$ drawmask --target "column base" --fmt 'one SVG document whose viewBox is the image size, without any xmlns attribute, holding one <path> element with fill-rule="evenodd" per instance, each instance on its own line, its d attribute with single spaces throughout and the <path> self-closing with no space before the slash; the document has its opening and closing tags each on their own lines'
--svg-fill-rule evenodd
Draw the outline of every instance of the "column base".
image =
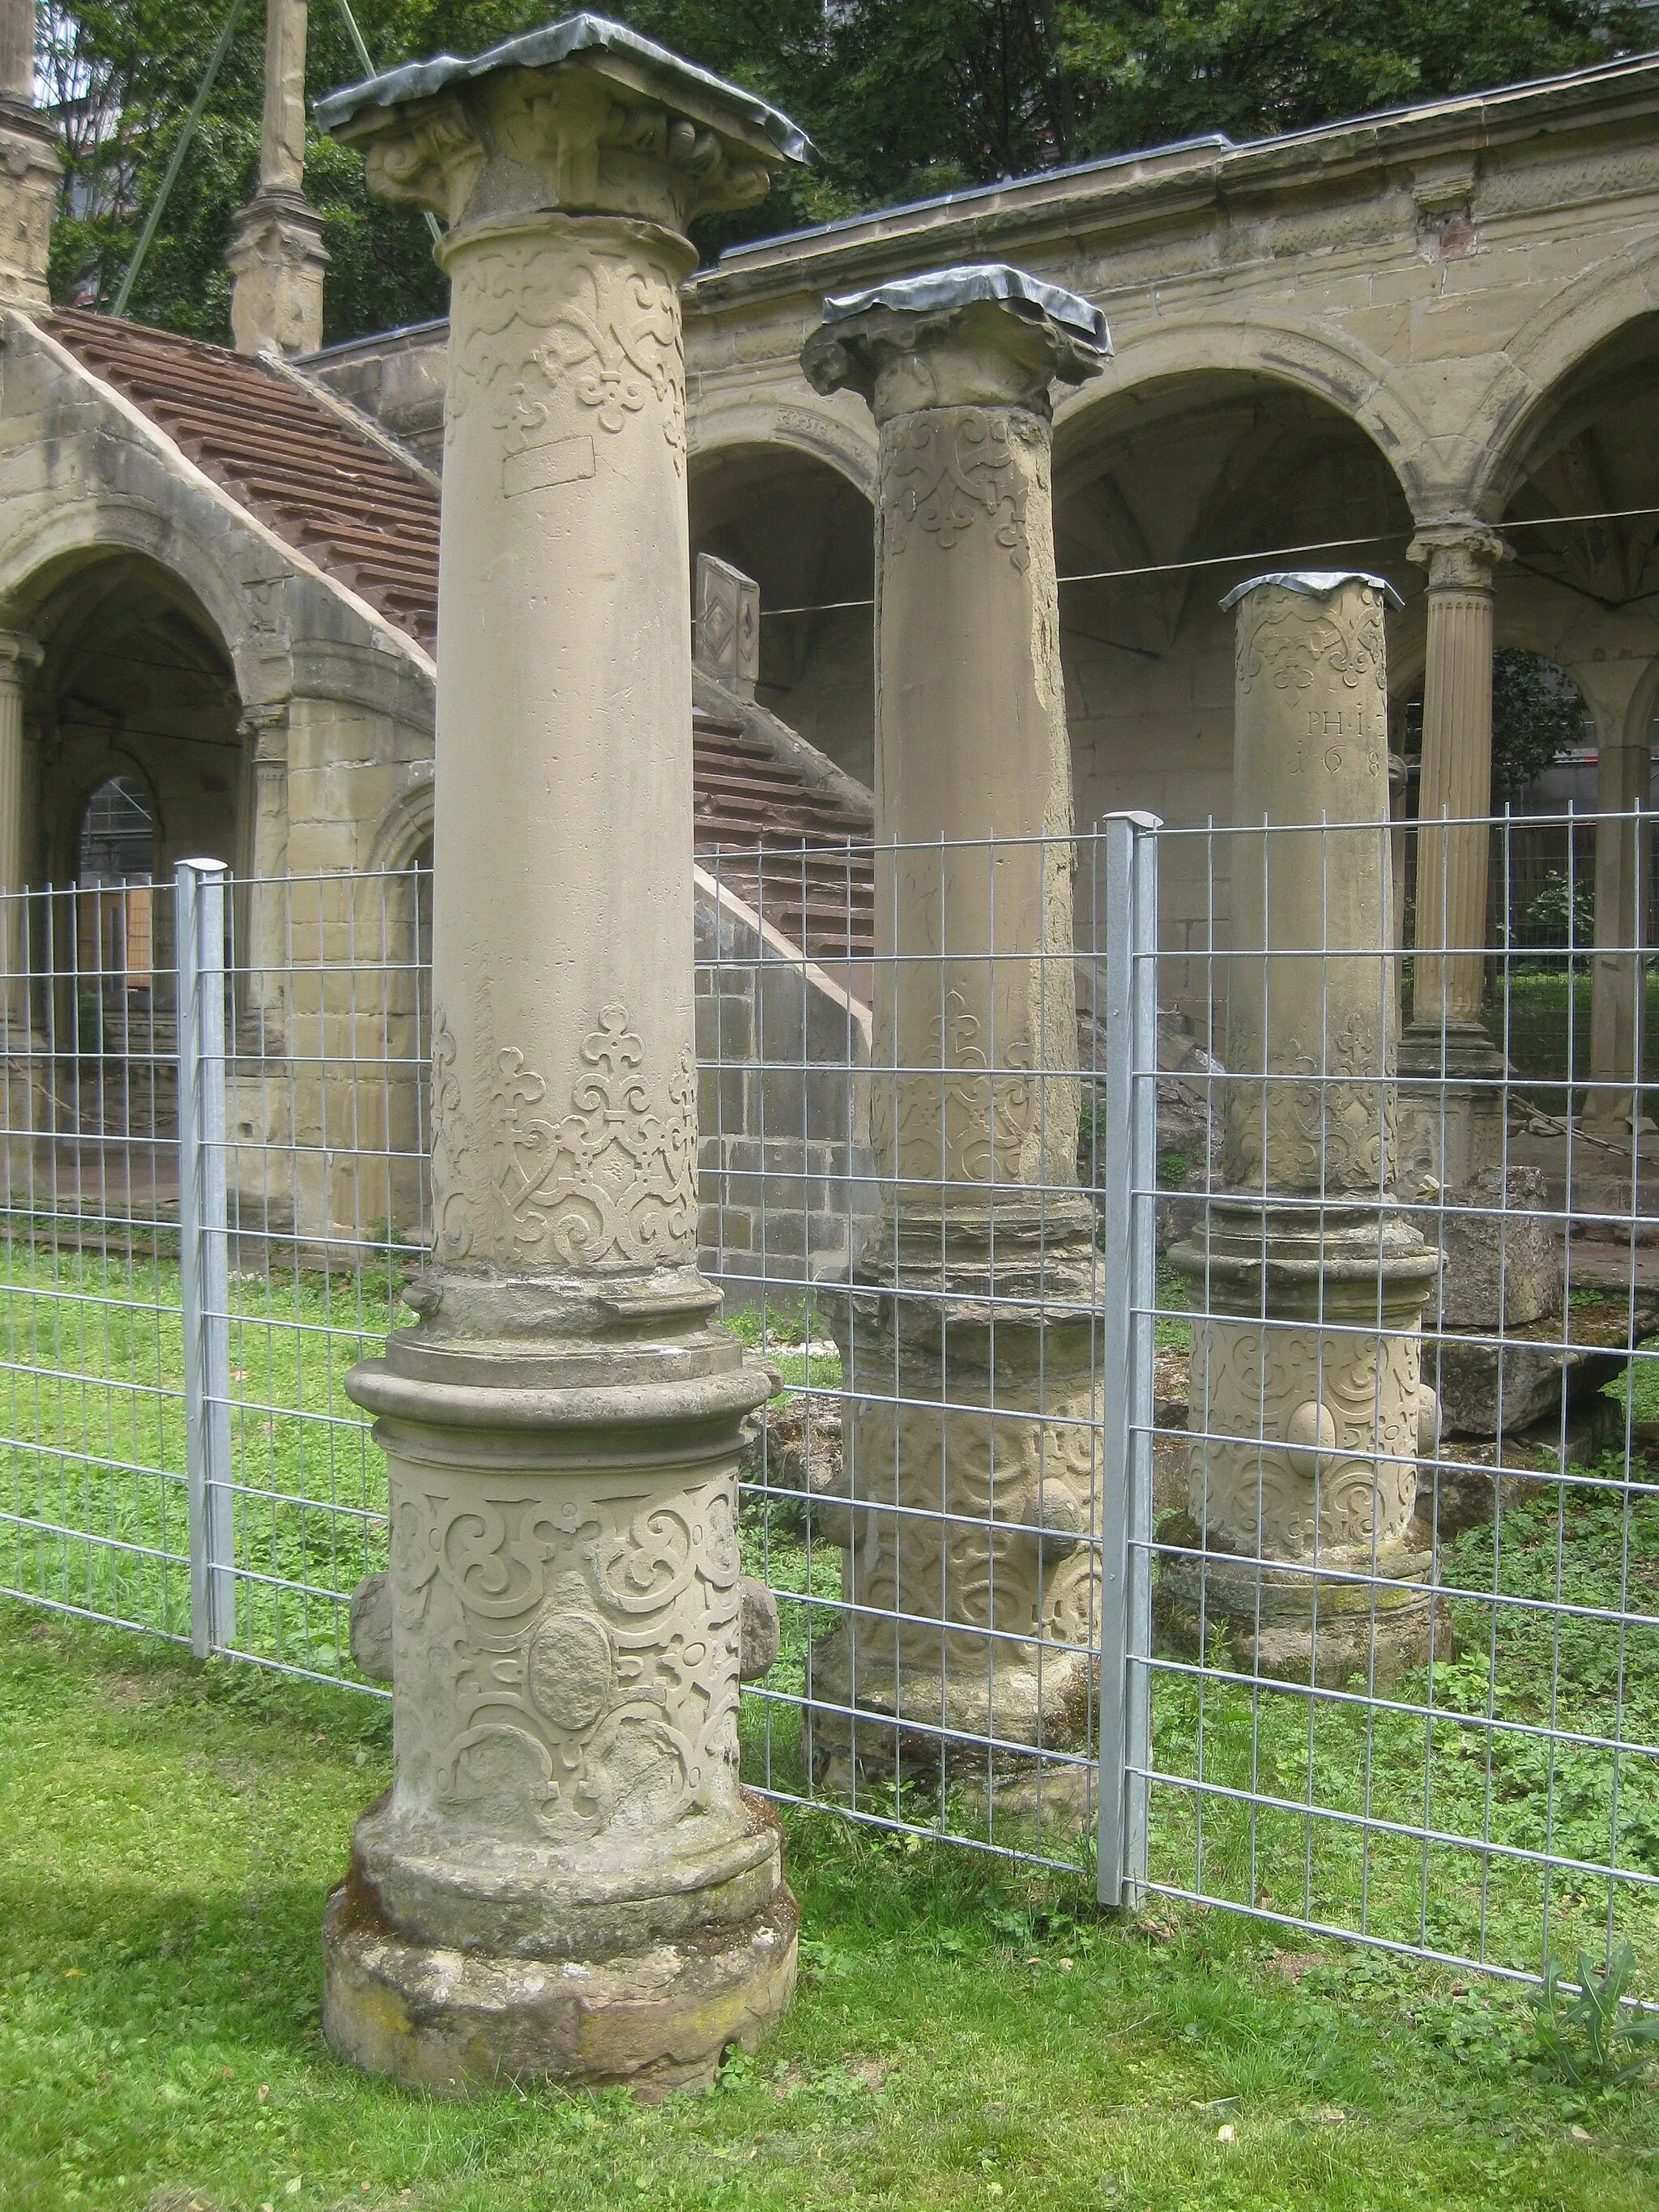
<svg viewBox="0 0 1659 2212">
<path fill-rule="evenodd" d="M 849 1630 L 832 1630 L 811 1648 L 811 1700 L 803 1710 L 803 1751 L 818 1796 L 845 1800 L 895 1779 L 956 1790 L 998 1815 L 1041 1798 L 1044 1822 L 1068 1818 L 1079 1796 L 1068 1778 L 1085 1770 L 1042 1759 L 1043 1746 L 1073 1751 L 1089 1746 L 1098 1692 L 1098 1662 L 1091 1653 L 1063 1650 L 1044 1655 L 1041 1666 L 1011 1660 L 991 1674 L 986 1658 L 964 1658 L 952 1668 L 854 1663 Z M 947 1632 L 955 1642 L 963 1640 L 960 1627 Z"/>
<path fill-rule="evenodd" d="M 343 2059 L 410 2088 L 454 2100 L 486 2093 L 507 2082 L 546 2082 L 586 2089 L 623 2085 L 649 2102 L 672 2090 L 705 2087 L 733 2044 L 751 2051 L 787 2008 L 795 1986 L 799 1912 L 789 1889 L 779 1882 L 760 1910 L 732 1924 L 690 1926 L 684 1935 L 603 1958 L 528 1954 L 521 1948 L 465 1948 L 425 1941 L 392 1924 L 355 1849 L 350 1872 L 330 1896 L 323 1923 L 325 2039 Z M 773 1825 L 770 1810 L 750 1799 L 757 1824 Z"/>
<path fill-rule="evenodd" d="M 1340 1688 L 1357 1674 L 1382 1689 L 1433 1656 L 1449 1659 L 1452 1645 L 1449 1604 L 1419 1579 L 1431 1571 L 1431 1556 L 1399 1544 L 1381 1550 L 1376 1559 L 1283 1569 L 1214 1553 L 1163 1558 L 1154 1601 L 1155 1625 L 1181 1654 L 1202 1656 L 1201 1638 L 1225 1631 L 1228 1667 L 1241 1674 L 1318 1687 Z M 1203 1536 L 1188 1522 L 1191 1544 L 1201 1547 Z"/>
<path fill-rule="evenodd" d="M 1479 1023 L 1435 1023 L 1407 1027 L 1398 1048 L 1398 1188 L 1409 1195 L 1429 1176 L 1443 1188 L 1461 1188 L 1486 1170 L 1502 1165 L 1504 1155 L 1504 1083 L 1510 1071 L 1504 1055 Z"/>
</svg>

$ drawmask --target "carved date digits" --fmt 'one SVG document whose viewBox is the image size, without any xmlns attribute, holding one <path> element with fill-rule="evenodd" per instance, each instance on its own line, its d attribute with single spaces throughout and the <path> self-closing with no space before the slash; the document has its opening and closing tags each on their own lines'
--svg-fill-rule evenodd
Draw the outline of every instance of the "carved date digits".
<svg viewBox="0 0 1659 2212">
<path fill-rule="evenodd" d="M 433 1181 L 439 1255 L 452 1261 L 561 1261 L 569 1266 L 647 1265 L 687 1257 L 695 1251 L 696 1120 L 695 1068 L 690 1048 L 684 1049 L 667 1085 L 666 1111 L 657 1111 L 643 1069 L 644 1047 L 620 1003 L 605 1006 L 580 1049 L 588 1070 L 573 1084 L 570 1112 L 555 1121 L 531 1112 L 546 1096 L 545 1079 L 525 1066 L 522 1052 L 495 1044 L 488 981 L 478 994 L 470 1103 L 458 1071 L 456 1039 L 442 1011 L 434 1015 L 432 1054 Z"/>
</svg>

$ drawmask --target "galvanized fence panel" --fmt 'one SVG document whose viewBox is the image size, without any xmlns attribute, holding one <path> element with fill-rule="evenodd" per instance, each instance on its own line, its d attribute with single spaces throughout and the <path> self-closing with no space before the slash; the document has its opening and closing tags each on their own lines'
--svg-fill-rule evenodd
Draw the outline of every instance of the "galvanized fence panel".
<svg viewBox="0 0 1659 2212">
<path fill-rule="evenodd" d="M 1185 884 L 1191 927 L 1173 950 L 1167 911 L 1160 1002 L 1200 1012 L 1217 1057 L 1180 1079 L 1200 1097 L 1209 1141 L 1192 1171 L 1136 1187 L 1161 1212 L 1157 1408 L 1152 1422 L 1152 1631 L 1130 1660 L 1152 1694 L 1149 1889 L 1304 1929 L 1512 1976 L 1632 1942 L 1645 1990 L 1659 1994 L 1659 1141 L 1643 1110 L 1652 975 L 1638 921 L 1650 825 L 1639 813 L 1589 823 L 1601 847 L 1600 945 L 1588 945 L 1576 841 L 1567 838 L 1554 929 L 1534 911 L 1531 942 L 1447 946 L 1483 960 L 1487 1066 L 1446 1023 L 1413 1025 L 1425 969 L 1382 941 L 1343 938 L 1329 893 L 1359 832 L 1340 826 L 1161 832 L 1161 866 Z M 1242 871 L 1301 868 L 1325 879 L 1321 928 L 1243 951 L 1226 922 Z M 1396 1296 L 1400 1239 L 1415 1230 L 1443 1261 L 1417 1326 Z M 1338 1018 L 1358 975 L 1401 1056 L 1398 1084 Z M 1295 1051 L 1261 1052 L 1260 1007 L 1284 1002 L 1297 974 L 1309 1017 Z M 1316 1174 L 1275 1177 L 1273 1130 L 1289 1121 L 1316 1154 Z M 1465 825 L 1496 852 L 1538 825 L 1507 820 Z M 1391 1402 L 1419 1373 L 1435 1401 Z"/>
<path fill-rule="evenodd" d="M 1169 830 L 1127 817 L 1063 847 L 811 848 L 704 857 L 696 951 L 703 1263 L 726 1289 L 729 1316 L 781 1376 L 742 1468 L 744 1562 L 777 1596 L 781 1656 L 742 1701 L 744 1774 L 777 1796 L 1088 1875 L 1111 1903 L 1159 1892 L 1506 1972 L 1535 1972 L 1545 1948 L 1636 1939 L 1650 1988 L 1659 1838 L 1659 1138 L 1620 1120 L 1635 1084 L 1607 1054 L 1649 1051 L 1647 956 L 1618 886 L 1644 880 L 1650 825 L 1634 816 L 1564 835 L 1561 893 L 1486 959 L 1486 1021 L 1508 1071 L 1464 1079 L 1422 1046 L 1397 1095 L 1409 1169 L 1362 1192 L 1302 1191 L 1288 1206 L 1317 1244 L 1357 1218 L 1376 1255 L 1390 1221 L 1486 1251 L 1498 1301 L 1489 1326 L 1431 1302 L 1421 1360 L 1449 1408 L 1444 1430 L 1358 1453 L 1326 1431 L 1326 1384 L 1400 1334 L 1381 1308 L 1239 1314 L 1165 1249 L 1224 1212 L 1222 1136 L 1230 1101 L 1293 1093 L 1310 1127 L 1382 1111 L 1382 1089 L 1331 1059 L 1324 994 L 1316 1048 L 1277 1073 L 1222 1065 L 1239 969 L 1228 922 L 1242 832 Z M 386 1561 L 384 1467 L 343 1378 L 411 1316 L 401 1292 L 427 1255 L 428 874 L 233 882 L 200 866 L 171 884 L 32 893 L 8 902 L 5 1343 L 0 1425 L 0 1586 L 20 1596 L 370 1690 L 349 1657 L 349 1595 Z M 1229 1452 L 1251 1496 L 1301 1467 L 1311 1487 L 1414 1485 L 1411 1571 L 1312 1548 L 1293 1559 L 1211 1525 L 1207 1485 Z M 1302 1677 L 1215 1590 L 1253 1570 L 1261 1591 L 1314 1590 Z M 1395 941 L 1334 948 L 1322 933 L 1255 963 L 1369 962 L 1378 1006 L 1410 1020 L 1413 975 Z M 1256 1380 L 1216 1419 L 1193 1334 L 1255 1321 Z M 1428 1165 L 1472 1109 L 1498 1134 L 1498 1178 L 1473 1192 L 1442 1188 Z M 1287 1439 L 1261 1378 L 1271 1346 L 1310 1339 L 1307 1435 Z M 1384 1654 L 1362 1632 L 1413 1584 L 1436 1644 Z M 1585 835 L 1605 839 L 1600 952 L 1583 942 Z M 1559 1310 L 1521 1317 L 1534 1280 L 1559 1253 Z M 1334 1671 L 1313 1660 L 1345 1606 L 1349 1641 Z M 1497 866 L 1524 830 L 1492 823 Z"/>
<path fill-rule="evenodd" d="M 191 1632 L 191 1514 L 185 1470 L 184 1339 L 179 1285 L 175 930 L 173 887 L 136 884 L 54 889 L 0 896 L 4 1033 L 3 1353 L 0 1358 L 0 1588 L 50 1607 L 187 1639 Z"/>
</svg>

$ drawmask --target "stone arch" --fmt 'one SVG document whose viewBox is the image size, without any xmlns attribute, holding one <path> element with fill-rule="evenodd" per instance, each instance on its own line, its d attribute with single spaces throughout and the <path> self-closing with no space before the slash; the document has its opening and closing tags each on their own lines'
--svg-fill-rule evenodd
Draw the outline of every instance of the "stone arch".
<svg viewBox="0 0 1659 2212">
<path fill-rule="evenodd" d="M 419 864 L 422 848 L 429 848 L 434 832 L 434 786 L 429 775 L 409 786 L 382 813 L 373 834 L 367 866 L 372 871 L 400 871 Z"/>
<path fill-rule="evenodd" d="M 867 411 L 860 402 L 856 414 L 850 401 L 842 408 L 825 402 L 803 383 L 798 395 L 743 395 L 701 405 L 688 418 L 688 449 L 694 468 L 698 459 L 737 448 L 781 447 L 833 468 L 868 500 L 873 501 L 877 474 L 877 440 Z"/>
<path fill-rule="evenodd" d="M 1653 239 L 1585 273 L 1563 290 L 1508 346 L 1504 367 L 1492 380 L 1476 413 L 1491 425 L 1478 468 L 1473 474 L 1471 507 L 1492 520 L 1501 517 L 1522 481 L 1528 455 L 1564 386 L 1620 332 L 1659 312 L 1659 239 Z"/>
<path fill-rule="evenodd" d="M 692 554 L 710 553 L 753 577 L 761 587 L 759 701 L 866 786 L 873 775 L 873 526 L 869 495 L 848 470 L 800 441 L 722 438 L 693 451 L 687 475 Z"/>
<path fill-rule="evenodd" d="M 1393 471 L 1415 513 L 1426 491 L 1419 456 L 1430 442 L 1431 430 L 1389 364 L 1358 341 L 1297 318 L 1256 308 L 1236 321 L 1204 315 L 1175 315 L 1128 332 L 1101 377 L 1072 393 L 1055 410 L 1055 481 L 1069 467 L 1101 410 L 1154 386 L 1193 374 L 1241 374 L 1298 390 L 1348 417 L 1371 441 Z"/>
<path fill-rule="evenodd" d="M 272 672 L 270 650 L 279 636 L 270 618 L 270 580 L 244 586 L 231 574 L 222 552 L 147 503 L 136 500 L 90 496 L 55 504 L 31 525 L 9 537 L 0 552 L 0 600 L 17 628 L 28 629 L 39 607 L 53 595 L 69 572 L 118 551 L 140 556 L 175 577 L 199 605 L 217 632 L 235 671 L 239 691 L 246 701 L 287 690 L 286 671 Z"/>
<path fill-rule="evenodd" d="M 108 538 L 89 547 L 64 550 L 31 568 L 10 592 L 11 620 L 35 638 L 42 651 L 26 717 L 33 770 L 24 793 L 25 873 L 33 881 L 68 880 L 73 874 L 82 811 L 90 793 L 113 775 L 137 775 L 145 786 L 155 831 L 157 876 L 185 854 L 210 854 L 234 866 L 243 858 L 250 805 L 250 757 L 232 648 L 213 611 L 172 562 Z"/>
</svg>

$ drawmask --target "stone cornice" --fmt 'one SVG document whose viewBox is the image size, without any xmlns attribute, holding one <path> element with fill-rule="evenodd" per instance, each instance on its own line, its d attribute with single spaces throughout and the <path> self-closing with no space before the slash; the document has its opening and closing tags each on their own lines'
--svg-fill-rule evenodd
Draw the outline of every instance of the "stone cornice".
<svg viewBox="0 0 1659 2212">
<path fill-rule="evenodd" d="M 1650 141 L 1659 118 L 1659 55 L 1649 55 L 1551 80 L 1395 111 L 1233 147 L 1201 140 L 885 210 L 738 250 L 687 287 L 691 313 L 797 289 L 845 288 L 888 270 L 1000 253 L 1016 260 L 1038 240 L 1094 238 L 1173 226 L 1220 208 L 1246 215 L 1255 200 L 1316 191 L 1335 198 L 1376 191 L 1381 179 L 1408 191 L 1419 168 L 1442 175 L 1451 163 L 1478 172 L 1482 154 L 1537 143 L 1540 161 L 1558 161 L 1599 141 L 1618 141 L 1638 129 Z"/>
</svg>

